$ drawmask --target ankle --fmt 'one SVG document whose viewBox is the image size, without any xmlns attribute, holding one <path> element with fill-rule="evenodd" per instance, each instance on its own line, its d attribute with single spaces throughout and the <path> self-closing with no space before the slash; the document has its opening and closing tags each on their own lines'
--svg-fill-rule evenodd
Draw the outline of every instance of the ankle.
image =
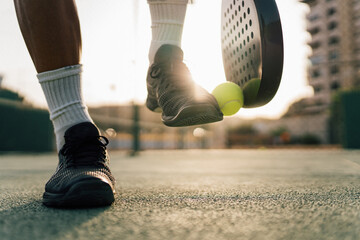
<svg viewBox="0 0 360 240">
<path fill-rule="evenodd" d="M 152 39 L 149 52 L 149 58 L 150 64 L 153 63 L 155 55 L 157 51 L 162 45 L 167 44 L 175 45 L 181 48 L 181 42 L 184 22 L 186 13 L 187 5 L 188 0 L 179 0 L 168 3 L 170 2 L 148 1 L 150 9 L 152 24 Z"/>
</svg>

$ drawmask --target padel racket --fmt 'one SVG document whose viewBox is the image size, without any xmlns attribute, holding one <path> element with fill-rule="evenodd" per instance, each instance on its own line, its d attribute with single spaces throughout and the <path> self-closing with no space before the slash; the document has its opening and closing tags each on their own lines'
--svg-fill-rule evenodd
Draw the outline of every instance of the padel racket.
<svg viewBox="0 0 360 240">
<path fill-rule="evenodd" d="M 277 6 L 275 0 L 222 0 L 222 19 L 221 23 L 222 33 L 221 35 L 223 60 L 226 79 L 237 84 L 243 89 L 244 97 L 244 107 L 248 108 L 261 106 L 267 103 L 273 98 L 277 91 L 281 80 L 283 64 L 283 40 L 281 22 Z"/>
</svg>

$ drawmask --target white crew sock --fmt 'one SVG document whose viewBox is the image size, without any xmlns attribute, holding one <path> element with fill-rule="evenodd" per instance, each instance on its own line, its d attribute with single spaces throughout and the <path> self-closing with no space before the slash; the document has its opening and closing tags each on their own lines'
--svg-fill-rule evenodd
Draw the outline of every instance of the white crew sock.
<svg viewBox="0 0 360 240">
<path fill-rule="evenodd" d="M 82 65 L 75 65 L 40 73 L 37 75 L 45 96 L 49 108 L 50 118 L 52 121 L 54 128 L 56 139 L 57 150 L 60 151 L 65 142 L 64 135 L 65 131 L 70 127 L 78 123 L 85 122 L 92 122 L 92 120 L 83 101 L 81 90 L 81 79 Z"/>
<path fill-rule="evenodd" d="M 188 0 L 148 0 L 150 10 L 152 25 L 152 39 L 149 52 L 149 58 L 150 64 L 152 64 L 157 51 L 162 45 L 167 44 L 175 45 L 181 48 L 181 43 L 183 27 L 185 18 Z"/>
</svg>

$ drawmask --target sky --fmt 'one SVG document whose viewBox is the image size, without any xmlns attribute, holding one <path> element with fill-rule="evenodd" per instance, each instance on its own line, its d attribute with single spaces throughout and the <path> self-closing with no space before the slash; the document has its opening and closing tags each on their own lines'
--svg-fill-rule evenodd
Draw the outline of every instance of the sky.
<svg viewBox="0 0 360 240">
<path fill-rule="evenodd" d="M 139 0 L 138 5 L 134 4 L 135 0 L 76 0 L 81 26 L 83 45 L 82 58 L 83 70 L 83 95 L 88 106 L 97 106 L 105 104 L 120 104 L 132 102 L 144 103 L 146 96 L 146 75 L 148 67 L 148 51 L 151 38 L 151 22 L 149 10 L 146 0 Z M 251 109 L 241 109 L 236 116 L 247 118 L 258 117 L 276 118 L 285 113 L 290 104 L 304 97 L 312 96 L 313 92 L 312 88 L 307 85 L 306 75 L 307 57 L 310 49 L 305 44 L 310 39 L 306 32 L 305 15 L 308 10 L 307 6 L 295 0 L 276 0 L 282 22 L 284 41 L 284 70 L 279 90 L 273 100 L 263 107 Z M 221 0 L 197 0 L 195 4 L 188 6 L 183 35 L 182 44 L 185 62 L 192 73 L 194 80 L 210 92 L 219 84 L 226 81 L 222 63 L 220 33 Z M 39 107 L 46 108 L 46 102 L 36 76 L 36 72 L 23 40 L 17 22 L 13 2 L 0 0 L 0 74 L 4 76 L 3 86 L 16 91 L 25 96 L 26 100 Z"/>
</svg>

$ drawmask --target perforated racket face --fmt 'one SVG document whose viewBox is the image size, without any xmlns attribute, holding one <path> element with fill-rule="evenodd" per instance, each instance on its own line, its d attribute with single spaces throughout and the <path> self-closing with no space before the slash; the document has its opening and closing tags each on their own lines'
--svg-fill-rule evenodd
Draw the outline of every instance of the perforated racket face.
<svg viewBox="0 0 360 240">
<path fill-rule="evenodd" d="M 241 86 L 242 86 L 249 80 L 253 78 L 261 78 L 262 74 L 261 63 L 261 51 L 259 21 L 257 15 L 256 8 L 253 1 L 246 1 L 232 0 L 227 4 L 223 5 L 222 37 L 223 49 L 223 57 L 225 65 L 227 80 L 236 83 Z"/>
<path fill-rule="evenodd" d="M 281 25 L 279 16 L 276 5 L 274 0 L 223 0 L 222 5 L 222 40 L 222 45 L 223 61 L 227 80 L 236 83 L 243 89 L 245 98 L 244 107 L 254 107 L 266 104 L 275 94 L 279 85 L 281 76 L 283 60 L 283 49 Z"/>
</svg>

